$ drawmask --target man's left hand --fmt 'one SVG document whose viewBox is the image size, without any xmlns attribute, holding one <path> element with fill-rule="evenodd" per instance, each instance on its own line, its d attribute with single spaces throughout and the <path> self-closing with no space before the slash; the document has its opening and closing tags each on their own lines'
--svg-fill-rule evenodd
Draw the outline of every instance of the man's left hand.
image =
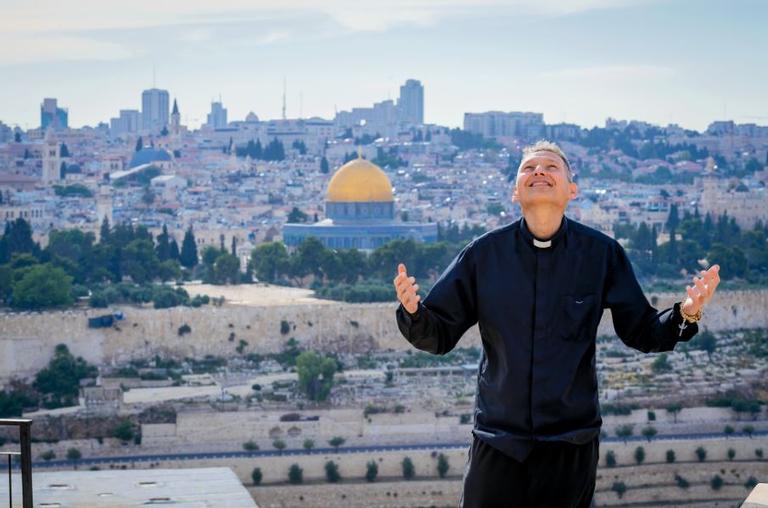
<svg viewBox="0 0 768 508">
<path fill-rule="evenodd" d="M 694 315 L 711 299 L 720 280 L 719 273 L 719 265 L 715 264 L 707 270 L 702 270 L 699 277 L 694 277 L 692 286 L 686 286 L 687 298 L 683 301 L 682 310 L 688 315 Z"/>
</svg>

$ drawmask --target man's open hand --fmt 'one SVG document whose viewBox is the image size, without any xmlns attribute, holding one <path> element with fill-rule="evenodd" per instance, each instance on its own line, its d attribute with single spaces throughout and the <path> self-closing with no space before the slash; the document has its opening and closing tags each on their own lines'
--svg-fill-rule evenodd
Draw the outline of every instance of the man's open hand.
<svg viewBox="0 0 768 508">
<path fill-rule="evenodd" d="M 398 299 L 407 311 L 412 314 L 416 313 L 420 299 L 420 297 L 417 293 L 419 286 L 415 282 L 415 277 L 409 277 L 407 274 L 405 265 L 401 262 L 398 266 L 398 273 L 393 281 Z"/>
<path fill-rule="evenodd" d="M 689 315 L 694 315 L 711 299 L 720 280 L 719 273 L 719 265 L 714 265 L 706 271 L 702 270 L 699 277 L 694 277 L 692 286 L 686 286 L 687 297 L 682 304 L 682 310 Z"/>
</svg>

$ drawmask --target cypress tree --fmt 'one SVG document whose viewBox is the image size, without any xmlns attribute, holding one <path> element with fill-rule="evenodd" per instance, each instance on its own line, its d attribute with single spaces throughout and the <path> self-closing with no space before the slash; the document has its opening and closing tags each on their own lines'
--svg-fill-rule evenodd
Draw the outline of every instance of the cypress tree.
<svg viewBox="0 0 768 508">
<path fill-rule="evenodd" d="M 198 255 L 195 238 L 193 232 L 191 225 L 186 232 L 183 241 L 180 256 L 180 261 L 181 265 L 187 268 L 194 268 L 198 263 Z"/>
</svg>

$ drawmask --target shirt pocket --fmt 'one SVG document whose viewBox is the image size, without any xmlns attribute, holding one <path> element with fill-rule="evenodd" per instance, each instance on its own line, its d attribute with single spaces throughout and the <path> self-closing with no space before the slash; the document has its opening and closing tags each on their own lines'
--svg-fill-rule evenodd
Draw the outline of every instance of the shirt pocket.
<svg viewBox="0 0 768 508">
<path fill-rule="evenodd" d="M 560 326 L 558 327 L 560 331 L 559 335 L 563 340 L 572 341 L 582 341 L 588 339 L 588 333 L 590 322 L 595 313 L 596 298 L 596 294 L 584 294 L 580 295 L 563 295 L 561 298 L 561 313 L 562 317 Z"/>
</svg>

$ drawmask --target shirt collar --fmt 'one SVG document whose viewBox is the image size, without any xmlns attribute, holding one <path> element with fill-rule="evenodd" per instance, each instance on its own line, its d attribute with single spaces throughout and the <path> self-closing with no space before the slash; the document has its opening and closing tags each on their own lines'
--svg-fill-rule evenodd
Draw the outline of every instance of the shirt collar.
<svg viewBox="0 0 768 508">
<path fill-rule="evenodd" d="M 563 216 L 560 227 L 552 237 L 546 240 L 539 240 L 530 232 L 526 224 L 524 217 L 521 217 L 520 222 L 520 229 L 523 237 L 528 245 L 543 249 L 552 249 L 561 242 L 566 243 L 565 239 L 568 226 L 568 221 L 564 214 Z"/>
</svg>

